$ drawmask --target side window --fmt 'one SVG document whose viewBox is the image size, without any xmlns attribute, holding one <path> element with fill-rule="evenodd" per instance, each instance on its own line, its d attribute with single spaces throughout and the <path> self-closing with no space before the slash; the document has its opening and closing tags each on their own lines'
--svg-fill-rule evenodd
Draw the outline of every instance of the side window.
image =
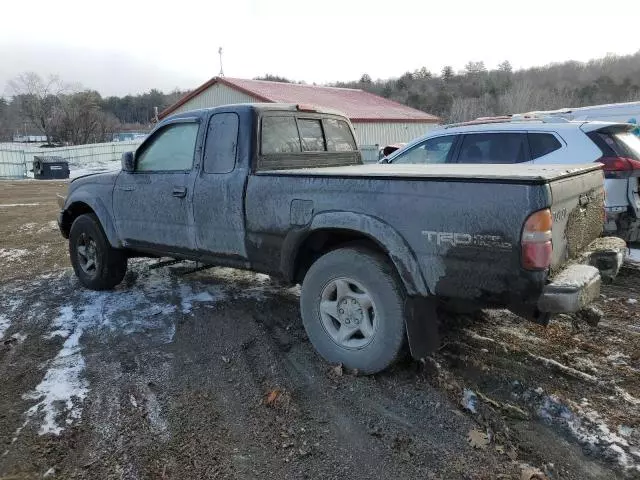
<svg viewBox="0 0 640 480">
<path fill-rule="evenodd" d="M 220 113 L 212 116 L 207 131 L 204 164 L 204 173 L 227 173 L 233 171 L 235 165 L 238 140 L 238 133 L 239 119 L 237 113 Z"/>
<path fill-rule="evenodd" d="M 327 147 L 327 151 L 353 151 L 357 150 L 357 147 L 351 131 L 347 123 L 343 120 L 331 119 L 325 119 L 324 122 Z"/>
<path fill-rule="evenodd" d="M 455 135 L 448 135 L 429 139 L 422 143 L 417 145 L 395 157 L 392 161 L 393 164 L 435 164 L 446 163 L 450 152 L 456 137 Z"/>
<path fill-rule="evenodd" d="M 178 123 L 167 127 L 136 157 L 136 171 L 180 171 L 191 170 L 193 163 L 199 124 L 195 123 Z"/>
<path fill-rule="evenodd" d="M 458 163 L 491 164 L 507 164 L 523 162 L 528 160 L 527 146 L 526 141 L 526 134 L 522 133 L 487 133 L 485 134 L 466 134 L 463 139 L 458 160 Z"/>
<path fill-rule="evenodd" d="M 285 116 L 281 117 L 273 116 L 265 116 L 262 121 L 262 138 L 261 153 L 264 155 L 268 154 L 289 153 L 296 153 L 301 152 L 300 140 L 294 116 Z"/>
<path fill-rule="evenodd" d="M 549 133 L 528 133 L 529 144 L 532 160 L 539 158 L 561 148 L 561 144 L 555 136 Z"/>
<path fill-rule="evenodd" d="M 312 151 L 316 152 L 321 151 L 326 151 L 326 147 L 320 120 L 310 119 L 298 119 L 298 126 L 302 144 L 302 151 Z"/>
</svg>

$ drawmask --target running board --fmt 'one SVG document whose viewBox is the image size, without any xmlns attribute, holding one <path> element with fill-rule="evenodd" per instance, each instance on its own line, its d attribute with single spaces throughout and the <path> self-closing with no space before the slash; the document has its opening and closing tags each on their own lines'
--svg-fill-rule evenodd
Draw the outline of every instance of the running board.
<svg viewBox="0 0 640 480">
<path fill-rule="evenodd" d="M 186 260 L 174 259 L 170 260 L 158 262 L 149 266 L 150 271 L 151 270 L 160 268 L 173 265 L 184 262 Z"/>
<path fill-rule="evenodd" d="M 192 274 L 201 271 L 213 268 L 216 266 L 214 265 L 203 265 L 193 269 L 182 272 L 181 271 L 178 275 L 182 276 Z"/>
</svg>

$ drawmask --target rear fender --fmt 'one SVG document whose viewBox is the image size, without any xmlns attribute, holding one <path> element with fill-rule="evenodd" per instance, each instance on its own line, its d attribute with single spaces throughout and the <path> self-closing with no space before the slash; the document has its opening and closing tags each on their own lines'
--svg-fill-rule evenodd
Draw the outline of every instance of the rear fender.
<svg viewBox="0 0 640 480">
<path fill-rule="evenodd" d="M 338 229 L 349 230 L 366 235 L 383 247 L 395 266 L 409 295 L 428 296 L 429 292 L 414 253 L 404 239 L 394 228 L 378 219 L 371 216 L 352 212 L 328 212 L 315 215 L 309 228 L 309 232 L 325 229 Z"/>
</svg>

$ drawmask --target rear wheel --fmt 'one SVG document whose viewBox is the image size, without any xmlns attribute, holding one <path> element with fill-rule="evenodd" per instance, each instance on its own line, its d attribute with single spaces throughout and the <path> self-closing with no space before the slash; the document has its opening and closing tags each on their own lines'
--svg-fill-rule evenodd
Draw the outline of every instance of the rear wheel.
<svg viewBox="0 0 640 480">
<path fill-rule="evenodd" d="M 124 252 L 111 247 L 96 216 L 92 214 L 84 214 L 76 218 L 72 224 L 69 236 L 69 247 L 70 259 L 75 273 L 84 287 L 94 290 L 106 290 L 111 289 L 121 282 L 127 270 L 127 258 Z"/>
<path fill-rule="evenodd" d="M 405 341 L 405 292 L 392 264 L 382 255 L 364 248 L 343 248 L 327 253 L 312 264 L 303 281 L 300 301 L 303 323 L 310 340 L 320 355 L 330 362 L 340 363 L 349 368 L 357 369 L 363 373 L 376 373 L 390 366 L 401 354 Z"/>
</svg>

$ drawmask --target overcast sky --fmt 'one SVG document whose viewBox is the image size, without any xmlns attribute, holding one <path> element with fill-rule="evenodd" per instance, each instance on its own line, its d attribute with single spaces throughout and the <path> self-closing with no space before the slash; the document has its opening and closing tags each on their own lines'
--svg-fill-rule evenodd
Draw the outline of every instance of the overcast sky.
<svg viewBox="0 0 640 480">
<path fill-rule="evenodd" d="M 583 61 L 609 53 L 628 54 L 640 50 L 640 38 L 637 34 L 640 2 L 634 1 L 611 3 L 565 0 L 450 0 L 446 1 L 408 0 L 257 0 L 159 1 L 22 0 L 0 3 L 0 95 L 9 79 L 24 71 L 60 75 L 66 82 L 78 82 L 105 95 L 139 93 L 154 88 L 165 90 L 194 88 L 219 72 L 218 46 L 223 46 L 224 73 L 228 76 L 247 78 L 270 73 L 294 79 L 320 83 L 359 78 L 365 72 L 374 78 L 390 78 L 424 66 L 437 73 L 445 64 L 461 70 L 468 60 L 482 60 L 490 68 L 507 59 L 517 68 L 573 59 Z"/>
</svg>

